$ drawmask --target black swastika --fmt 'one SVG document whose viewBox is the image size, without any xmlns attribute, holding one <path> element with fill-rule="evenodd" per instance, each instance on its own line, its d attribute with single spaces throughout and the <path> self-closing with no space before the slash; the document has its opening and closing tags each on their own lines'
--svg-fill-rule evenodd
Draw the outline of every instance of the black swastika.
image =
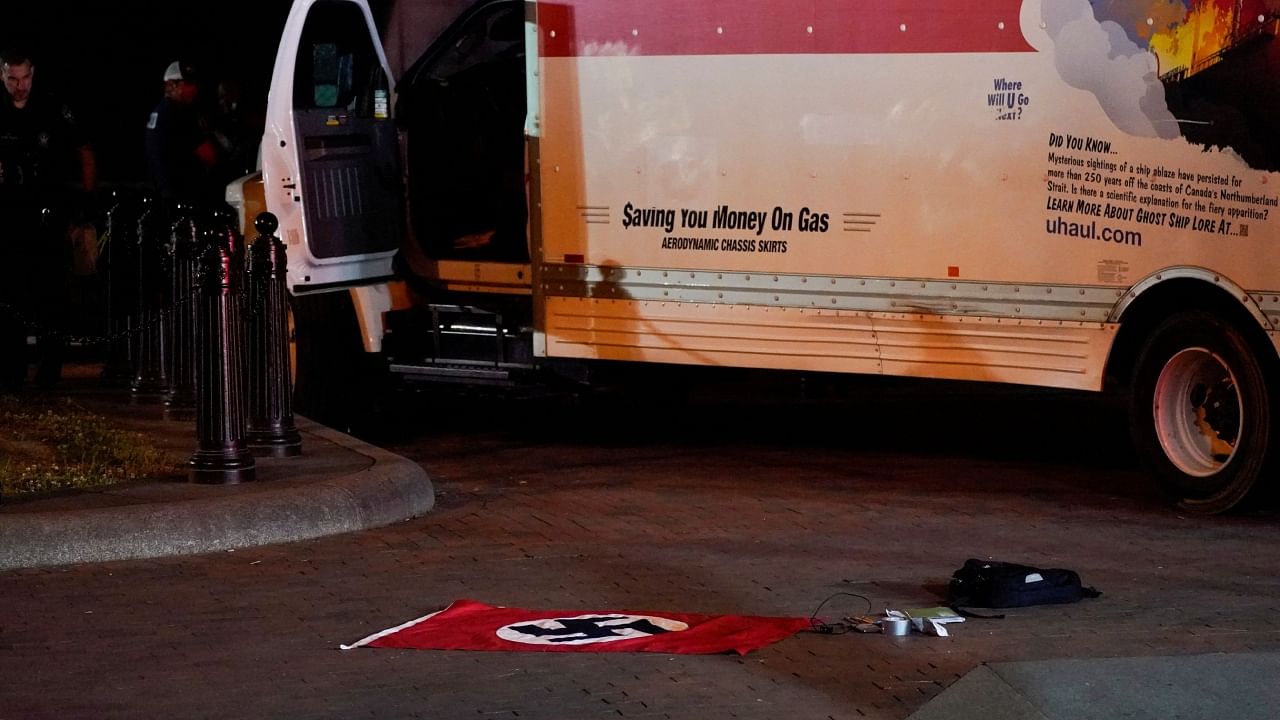
<svg viewBox="0 0 1280 720">
<path fill-rule="evenodd" d="M 601 623 L 625 619 L 621 616 L 600 616 L 591 618 L 557 619 L 562 628 L 545 628 L 534 625 L 511 626 L 512 630 L 534 636 L 546 638 L 552 643 L 623 636 L 618 630 L 629 629 L 649 635 L 664 634 L 669 631 L 645 619 L 638 619 L 626 624 L 605 626 Z"/>
</svg>

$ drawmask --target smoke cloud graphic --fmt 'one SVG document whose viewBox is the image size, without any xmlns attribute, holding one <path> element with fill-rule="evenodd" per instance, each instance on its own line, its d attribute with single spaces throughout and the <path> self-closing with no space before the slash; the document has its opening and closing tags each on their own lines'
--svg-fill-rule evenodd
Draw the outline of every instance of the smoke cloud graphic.
<svg viewBox="0 0 1280 720">
<path fill-rule="evenodd" d="M 1146 137 L 1173 138 L 1180 136 L 1179 126 L 1167 106 L 1164 87 L 1159 80 L 1155 56 L 1134 42 L 1122 26 L 1112 21 L 1098 22 L 1088 0 L 1046 0 L 1042 5 L 1042 16 L 1046 31 L 1055 43 L 1055 65 L 1063 79 L 1073 87 L 1093 93 L 1104 111 L 1118 128 L 1132 135 Z"/>
</svg>

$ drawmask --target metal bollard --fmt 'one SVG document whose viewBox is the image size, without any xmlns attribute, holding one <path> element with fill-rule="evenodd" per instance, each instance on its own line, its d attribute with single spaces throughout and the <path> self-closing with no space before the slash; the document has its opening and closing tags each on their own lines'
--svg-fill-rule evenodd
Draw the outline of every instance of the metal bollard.
<svg viewBox="0 0 1280 720">
<path fill-rule="evenodd" d="M 248 279 L 248 298 L 249 392 L 250 415 L 247 439 L 249 445 L 257 454 L 284 457 L 301 455 L 301 437 L 294 425 L 291 401 L 290 372 L 287 327 L 286 247 L 275 235 L 279 222 L 273 214 L 264 212 L 255 219 L 255 226 L 259 235 L 249 248 Z"/>
<path fill-rule="evenodd" d="M 103 373 L 104 379 L 122 384 L 132 381 L 133 375 L 131 312 L 136 303 L 131 290 L 136 284 L 130 280 L 136 262 L 132 259 L 135 242 L 136 223 L 131 202 L 119 191 L 112 191 L 112 203 L 105 216 L 104 246 L 99 257 L 99 274 L 104 280 L 107 345 Z"/>
<path fill-rule="evenodd" d="M 164 370 L 164 334 L 163 297 L 164 290 L 161 241 L 160 237 L 163 225 L 163 210 L 153 198 L 146 196 L 143 201 L 142 211 L 138 218 L 136 242 L 137 256 L 137 288 L 138 292 L 135 367 L 131 387 L 134 402 L 157 402 L 167 386 Z"/>
<path fill-rule="evenodd" d="M 231 251 L 234 257 L 243 259 L 247 252 L 245 245 L 245 240 L 238 230 L 239 225 L 236 212 L 228 206 L 224 205 L 211 211 L 209 226 L 218 236 L 218 241 L 224 243 Z"/>
<path fill-rule="evenodd" d="M 170 239 L 166 249 L 169 258 L 170 280 L 170 298 L 168 332 L 169 339 L 166 374 L 169 380 L 169 387 L 164 399 L 166 417 L 173 419 L 186 419 L 194 412 L 196 403 L 195 362 L 196 328 L 198 314 L 197 303 L 197 277 L 199 254 L 198 230 L 191 206 L 179 204 L 177 208 L 176 219 L 171 226 Z"/>
<path fill-rule="evenodd" d="M 241 315 L 243 270 L 242 261 L 220 239 L 216 230 L 207 233 L 208 246 L 203 250 L 199 261 L 196 359 L 196 429 L 198 448 L 189 461 L 189 477 L 193 482 L 224 484 L 252 481 L 255 477 L 255 460 L 246 445 L 244 332 Z"/>
</svg>

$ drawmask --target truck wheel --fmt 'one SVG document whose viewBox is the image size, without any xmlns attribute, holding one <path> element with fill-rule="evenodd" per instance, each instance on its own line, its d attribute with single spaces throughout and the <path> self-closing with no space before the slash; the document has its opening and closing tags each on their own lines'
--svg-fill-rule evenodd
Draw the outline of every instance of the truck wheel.
<svg viewBox="0 0 1280 720">
<path fill-rule="evenodd" d="M 1272 397 L 1266 385 L 1262 363 L 1247 339 L 1234 327 L 1207 313 L 1189 312 L 1174 315 L 1156 327 L 1139 354 L 1134 370 L 1129 418 L 1135 446 L 1141 460 L 1165 492 L 1186 510 L 1209 514 L 1240 508 L 1258 493 L 1275 443 L 1272 415 Z"/>
</svg>

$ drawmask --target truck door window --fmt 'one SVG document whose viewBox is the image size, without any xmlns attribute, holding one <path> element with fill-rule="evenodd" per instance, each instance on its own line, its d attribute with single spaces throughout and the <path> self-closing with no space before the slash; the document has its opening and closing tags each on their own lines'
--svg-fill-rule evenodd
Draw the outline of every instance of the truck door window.
<svg viewBox="0 0 1280 720">
<path fill-rule="evenodd" d="M 363 14 L 358 6 L 351 2 L 323 1 L 315 4 L 307 16 L 295 68 L 293 96 L 296 109 L 344 109 L 361 117 L 371 116 L 373 110 L 372 93 L 374 86 L 386 87 L 385 77 L 380 66 Z"/>
</svg>

